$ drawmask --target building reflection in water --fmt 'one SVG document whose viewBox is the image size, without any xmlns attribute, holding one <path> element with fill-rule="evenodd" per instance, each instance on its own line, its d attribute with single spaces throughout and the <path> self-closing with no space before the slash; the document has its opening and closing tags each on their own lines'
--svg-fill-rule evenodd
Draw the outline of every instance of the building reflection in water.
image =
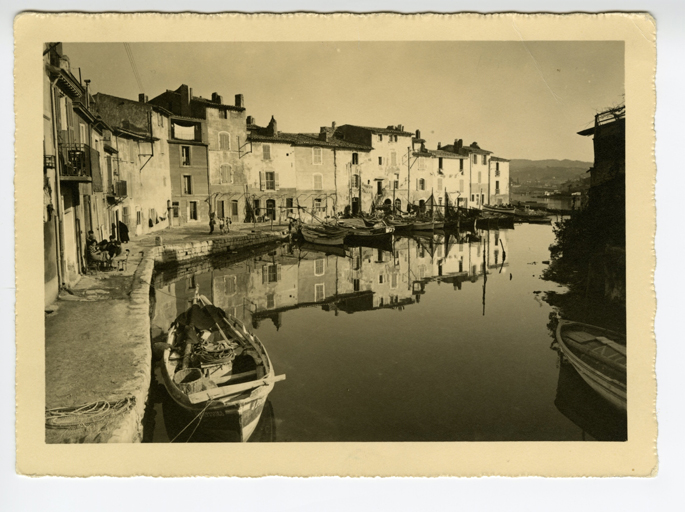
<svg viewBox="0 0 685 512">
<path fill-rule="evenodd" d="M 380 248 L 367 247 L 328 248 L 323 246 L 284 244 L 270 250 L 256 253 L 238 262 L 215 260 L 180 272 L 176 269 L 158 273 L 155 282 L 157 292 L 154 325 L 163 330 L 188 307 L 196 285 L 219 307 L 255 328 L 267 318 L 280 330 L 285 312 L 302 307 L 318 307 L 335 314 L 391 308 L 399 310 L 420 301 L 428 282 L 450 283 L 456 292 L 466 283 L 475 283 L 481 279 L 484 293 L 486 280 L 505 275 L 503 269 L 508 266 L 506 232 L 502 230 L 473 233 L 431 233 L 424 236 L 395 237 L 392 243 Z"/>
</svg>

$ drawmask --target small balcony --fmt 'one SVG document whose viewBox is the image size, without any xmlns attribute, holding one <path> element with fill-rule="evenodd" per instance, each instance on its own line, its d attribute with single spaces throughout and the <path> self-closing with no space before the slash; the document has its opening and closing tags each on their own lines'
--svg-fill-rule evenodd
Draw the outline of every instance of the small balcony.
<svg viewBox="0 0 685 512">
<path fill-rule="evenodd" d="M 60 173 L 60 179 L 63 181 L 88 182 L 92 182 L 93 168 L 99 169 L 99 152 L 86 144 L 72 143 L 70 144 L 59 144 Z"/>
<path fill-rule="evenodd" d="M 109 188 L 108 195 L 117 198 L 123 198 L 127 197 L 127 182 L 123 180 L 117 180 L 111 183 Z"/>
</svg>

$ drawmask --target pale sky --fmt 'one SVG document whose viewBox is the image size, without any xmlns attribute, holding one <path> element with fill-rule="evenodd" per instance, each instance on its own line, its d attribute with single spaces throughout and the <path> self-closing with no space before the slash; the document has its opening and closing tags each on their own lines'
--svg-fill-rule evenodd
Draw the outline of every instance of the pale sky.
<svg viewBox="0 0 685 512">
<path fill-rule="evenodd" d="M 429 149 L 461 137 L 466 145 L 476 140 L 481 147 L 505 158 L 593 160 L 592 139 L 575 133 L 590 125 L 596 112 L 623 102 L 624 85 L 623 42 L 309 42 L 305 43 L 130 43 L 144 91 L 150 98 L 184 83 L 193 88 L 193 95 L 209 98 L 214 91 L 223 96 L 224 103 L 233 103 L 236 93 L 244 93 L 247 112 L 263 127 L 273 114 L 281 131 L 311 133 L 332 122 L 382 127 L 402 124 L 408 132 L 420 129 Z M 91 79 L 92 90 L 136 100 L 140 91 L 123 43 L 64 43 L 64 52 L 69 56 L 75 77 L 80 66 L 83 79 Z"/>
</svg>

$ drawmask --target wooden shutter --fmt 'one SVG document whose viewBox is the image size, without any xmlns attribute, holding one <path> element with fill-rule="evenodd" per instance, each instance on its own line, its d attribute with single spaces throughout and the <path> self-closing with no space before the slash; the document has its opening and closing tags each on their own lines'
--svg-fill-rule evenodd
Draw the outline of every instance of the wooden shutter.
<svg viewBox="0 0 685 512">
<path fill-rule="evenodd" d="M 417 177 L 416 182 L 416 189 L 418 192 L 419 188 L 419 180 Z"/>
<path fill-rule="evenodd" d="M 263 265 L 262 268 L 262 284 L 267 284 L 268 282 L 268 265 Z"/>
<path fill-rule="evenodd" d="M 261 191 L 265 190 L 265 181 L 266 183 L 265 173 L 262 171 L 261 170 L 259 174 L 260 178 L 260 189 Z"/>
<path fill-rule="evenodd" d="M 279 182 L 279 174 L 280 173 L 274 172 L 275 190 L 279 190 L 280 187 Z"/>
<path fill-rule="evenodd" d="M 281 264 L 277 264 L 277 281 L 280 282 L 281 280 Z"/>
<path fill-rule="evenodd" d="M 266 160 L 271 160 L 270 147 L 270 145 L 268 144 L 262 144 L 263 155 L 263 159 Z"/>
</svg>

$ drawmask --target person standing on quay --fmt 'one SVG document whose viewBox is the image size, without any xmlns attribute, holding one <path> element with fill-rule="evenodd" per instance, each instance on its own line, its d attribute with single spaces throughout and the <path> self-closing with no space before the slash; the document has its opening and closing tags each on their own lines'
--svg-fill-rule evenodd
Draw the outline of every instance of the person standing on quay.
<svg viewBox="0 0 685 512">
<path fill-rule="evenodd" d="M 210 215 L 209 225 L 210 229 L 209 234 L 212 234 L 214 230 L 215 223 L 216 223 L 215 219 L 215 215 L 214 212 L 211 212 Z"/>
</svg>

